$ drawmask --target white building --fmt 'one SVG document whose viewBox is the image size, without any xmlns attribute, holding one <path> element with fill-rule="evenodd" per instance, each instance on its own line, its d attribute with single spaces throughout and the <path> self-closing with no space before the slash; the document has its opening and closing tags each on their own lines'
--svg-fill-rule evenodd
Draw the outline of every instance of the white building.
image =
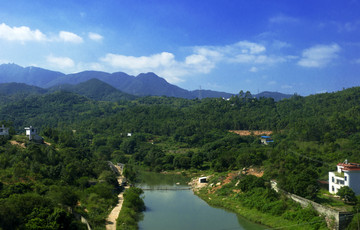
<svg viewBox="0 0 360 230">
<path fill-rule="evenodd" d="M 29 138 L 29 140 L 32 140 L 33 138 L 36 134 L 36 129 L 31 126 L 30 127 L 26 127 L 24 128 L 26 131 L 26 136 L 30 137 Z"/>
<path fill-rule="evenodd" d="M 199 179 L 199 183 L 207 183 L 207 177 L 200 177 Z"/>
<path fill-rule="evenodd" d="M 356 195 L 360 195 L 360 164 L 356 163 L 348 163 L 346 159 L 345 161 L 346 162 L 337 164 L 337 171 L 335 172 L 329 172 L 329 192 L 333 194 L 336 194 L 341 187 L 346 186 L 350 187 L 355 193 Z"/>
<path fill-rule="evenodd" d="M 4 127 L 4 126 L 3 124 L 1 128 L 0 126 L 0 136 L 5 136 L 9 135 L 9 128 Z"/>
<path fill-rule="evenodd" d="M 43 138 L 41 136 L 37 135 L 37 133 L 36 129 L 31 126 L 30 127 L 26 127 L 24 128 L 26 131 L 26 137 L 27 135 L 30 141 L 32 140 L 38 142 L 43 142 Z"/>
<path fill-rule="evenodd" d="M 272 138 L 269 136 L 261 136 L 261 143 L 267 145 L 270 143 L 273 143 L 274 142 Z"/>
</svg>

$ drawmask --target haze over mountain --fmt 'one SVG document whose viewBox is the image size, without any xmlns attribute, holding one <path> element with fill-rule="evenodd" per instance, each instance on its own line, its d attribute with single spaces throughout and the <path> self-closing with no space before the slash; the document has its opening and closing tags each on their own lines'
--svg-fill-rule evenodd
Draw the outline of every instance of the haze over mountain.
<svg viewBox="0 0 360 230">
<path fill-rule="evenodd" d="M 109 101 L 128 100 L 132 100 L 136 98 L 136 96 L 122 92 L 118 90 L 110 85 L 98 79 L 94 78 L 74 85 L 67 84 L 55 86 L 50 88 L 49 91 L 59 91 L 57 90 L 67 91 L 82 95 L 94 100 L 103 101 Z"/>
<path fill-rule="evenodd" d="M 6 95 L 23 94 L 27 95 L 30 94 L 43 94 L 47 92 L 47 90 L 39 87 L 35 86 L 28 85 L 24 83 L 16 83 L 12 82 L 14 83 L 0 83 L 0 94 Z"/>
<path fill-rule="evenodd" d="M 109 73 L 98 71 L 86 71 L 67 75 L 62 73 L 35 67 L 28 67 L 24 68 L 15 64 L 2 64 L 0 67 L 0 83 L 7 83 L 12 82 L 23 83 L 43 88 L 51 88 L 52 91 L 57 89 L 62 90 L 66 90 L 80 94 L 96 100 L 111 100 L 115 98 L 132 99 L 129 94 L 139 96 L 159 96 L 178 97 L 191 99 L 195 98 L 218 97 L 229 98 L 234 94 L 209 90 L 198 90 L 190 91 L 169 83 L 164 79 L 153 73 L 142 73 L 135 77 L 122 72 Z M 259 95 L 254 95 L 254 97 L 272 97 L 277 100 L 291 97 L 292 95 L 278 93 L 266 92 Z"/>
</svg>

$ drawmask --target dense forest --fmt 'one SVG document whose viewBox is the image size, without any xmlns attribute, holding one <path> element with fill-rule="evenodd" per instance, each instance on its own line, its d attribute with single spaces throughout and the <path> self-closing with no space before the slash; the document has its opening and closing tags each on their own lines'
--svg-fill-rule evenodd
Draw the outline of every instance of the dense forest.
<svg viewBox="0 0 360 230">
<path fill-rule="evenodd" d="M 327 180 L 328 170 L 335 170 L 336 164 L 347 159 L 351 162 L 360 162 L 360 119 L 360 88 L 356 87 L 333 93 L 320 94 L 303 97 L 298 95 L 276 102 L 270 98 L 253 98 L 249 92 L 241 92 L 227 100 L 222 98 L 186 99 L 163 97 L 141 97 L 130 100 L 108 101 L 96 101 L 73 93 L 60 91 L 42 95 L 0 95 L 0 124 L 10 128 L 10 137 L 1 137 L 0 144 L 0 226 L 4 229 L 79 229 L 87 227 L 77 222 L 76 215 L 85 216 L 93 227 L 102 229 L 109 209 L 115 203 L 118 186 L 115 176 L 107 165 L 107 161 L 119 162 L 140 166 L 152 171 L 187 170 L 210 170 L 214 172 L 223 172 L 254 166 L 264 169 L 263 180 L 276 179 L 280 187 L 285 190 L 313 200 L 317 200 L 318 180 Z M 264 130 L 273 131 L 274 144 L 262 145 L 258 136 L 242 136 L 229 132 L 229 130 Z M 46 144 L 29 143 L 24 134 L 24 127 L 32 125 L 38 129 Z"/>
</svg>

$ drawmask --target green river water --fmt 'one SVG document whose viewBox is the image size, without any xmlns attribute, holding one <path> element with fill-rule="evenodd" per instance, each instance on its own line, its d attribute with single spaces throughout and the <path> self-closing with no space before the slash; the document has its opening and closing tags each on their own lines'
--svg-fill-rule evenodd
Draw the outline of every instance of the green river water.
<svg viewBox="0 0 360 230">
<path fill-rule="evenodd" d="M 173 190 L 176 189 L 186 189 L 189 179 L 180 175 L 167 175 L 156 173 L 144 172 L 140 174 L 140 182 L 137 186 L 144 189 L 146 211 L 144 212 L 143 220 L 139 222 L 139 228 L 145 230 L 196 230 L 242 230 L 240 229 L 248 230 L 265 229 L 265 227 L 248 221 L 231 212 L 218 208 L 212 207 L 195 195 L 193 194 L 192 190 Z M 165 188 L 169 190 L 161 190 Z"/>
</svg>

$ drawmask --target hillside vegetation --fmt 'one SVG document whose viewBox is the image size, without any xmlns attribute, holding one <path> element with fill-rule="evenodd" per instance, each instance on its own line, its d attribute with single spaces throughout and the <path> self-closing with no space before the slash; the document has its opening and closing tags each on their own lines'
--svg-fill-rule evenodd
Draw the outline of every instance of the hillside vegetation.
<svg viewBox="0 0 360 230">
<path fill-rule="evenodd" d="M 263 181 L 267 182 L 271 179 L 276 179 L 280 187 L 285 190 L 317 201 L 318 179 L 327 179 L 328 170 L 334 170 L 337 163 L 347 159 L 351 162 L 360 162 L 359 148 L 360 136 L 360 107 L 359 102 L 360 88 L 352 88 L 338 92 L 313 95 L 306 97 L 297 96 L 277 102 L 269 98 L 253 98 L 247 93 L 232 97 L 228 100 L 218 98 L 198 100 L 162 97 L 143 97 L 128 101 L 106 102 L 96 101 L 68 92 L 58 92 L 42 95 L 33 95 L 26 97 L 3 96 L 0 105 L 0 118 L 6 126 L 12 127 L 12 136 L 0 140 L 0 226 L 5 229 L 26 228 L 44 228 L 53 229 L 82 227 L 67 210 L 71 209 L 87 217 L 93 226 L 103 226 L 106 214 L 116 200 L 116 180 L 106 164 L 107 160 L 139 165 L 152 171 L 185 170 L 197 171 L 208 170 L 219 173 L 254 166 L 264 169 Z M 24 140 L 26 148 L 11 144 L 9 139 L 20 138 L 24 127 L 31 125 L 40 129 L 40 134 L 52 145 L 33 144 Z M 268 146 L 261 145 L 258 136 L 242 136 L 229 132 L 229 130 L 266 130 L 273 131 L 274 143 Z M 269 193 L 269 199 L 276 197 L 262 185 L 239 197 L 250 200 L 260 194 Z M 283 215 L 280 205 L 272 215 Z"/>
</svg>

